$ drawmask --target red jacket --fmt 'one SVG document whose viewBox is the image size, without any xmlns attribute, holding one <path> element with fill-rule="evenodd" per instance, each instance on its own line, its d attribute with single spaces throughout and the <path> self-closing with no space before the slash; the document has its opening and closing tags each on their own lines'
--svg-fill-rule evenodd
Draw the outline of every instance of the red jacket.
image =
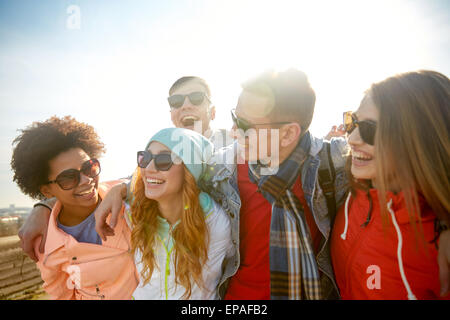
<svg viewBox="0 0 450 320">
<path fill-rule="evenodd" d="M 331 255 L 337 283 L 342 299 L 440 299 L 439 269 L 438 267 L 436 243 L 431 243 L 435 237 L 435 215 L 421 198 L 421 222 L 423 229 L 423 238 L 416 233 L 411 225 L 402 192 L 398 196 L 388 192 L 388 222 L 384 227 L 381 217 L 377 189 L 370 190 L 373 207 L 370 221 L 365 227 L 361 226 L 368 219 L 369 205 L 369 200 L 364 191 L 357 191 L 356 198 L 349 195 L 345 204 L 338 212 L 332 233 L 331 244 Z M 419 231 L 420 225 L 418 220 L 416 224 Z"/>
</svg>

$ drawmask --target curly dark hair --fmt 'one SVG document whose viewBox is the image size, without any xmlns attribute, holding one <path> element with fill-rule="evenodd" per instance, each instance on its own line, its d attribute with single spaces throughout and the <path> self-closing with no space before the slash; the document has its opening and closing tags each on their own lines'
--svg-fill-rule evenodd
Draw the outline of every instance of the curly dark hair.
<svg viewBox="0 0 450 320">
<path fill-rule="evenodd" d="M 12 146 L 16 145 L 13 151 L 11 163 L 11 167 L 14 173 L 13 179 L 24 193 L 35 199 L 41 199 L 44 197 L 40 191 L 40 187 L 48 181 L 49 169 L 49 162 L 61 153 L 73 148 L 80 148 L 86 152 L 91 158 L 99 158 L 105 151 L 104 144 L 100 141 L 98 136 L 93 127 L 85 123 L 79 122 L 69 115 L 61 118 L 54 116 L 43 122 L 34 122 L 24 130 L 18 130 L 22 133 L 14 139 Z"/>
</svg>

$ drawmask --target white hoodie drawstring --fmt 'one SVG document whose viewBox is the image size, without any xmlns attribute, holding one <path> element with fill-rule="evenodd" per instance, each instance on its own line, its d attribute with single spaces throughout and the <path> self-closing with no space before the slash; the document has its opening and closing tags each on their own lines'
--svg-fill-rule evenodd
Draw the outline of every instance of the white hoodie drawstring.
<svg viewBox="0 0 450 320">
<path fill-rule="evenodd" d="M 402 235 L 399 227 L 396 220 L 394 211 L 392 209 L 392 200 L 391 198 L 387 205 L 387 207 L 391 215 L 392 220 L 397 233 L 398 239 L 397 255 L 399 267 L 400 272 L 402 280 L 408 294 L 408 299 L 411 300 L 417 300 L 416 296 L 413 293 L 410 287 L 405 274 L 403 265 L 402 256 Z"/>
<path fill-rule="evenodd" d="M 351 197 L 351 193 L 349 193 L 346 200 L 345 205 L 345 222 L 344 231 L 341 235 L 341 238 L 344 240 L 346 240 L 346 237 L 348 229 L 348 204 Z"/>
</svg>

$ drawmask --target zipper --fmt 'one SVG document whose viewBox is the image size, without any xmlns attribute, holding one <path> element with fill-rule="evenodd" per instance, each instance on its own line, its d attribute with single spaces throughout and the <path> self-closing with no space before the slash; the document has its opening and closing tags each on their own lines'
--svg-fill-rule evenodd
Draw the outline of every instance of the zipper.
<svg viewBox="0 0 450 320">
<path fill-rule="evenodd" d="M 166 246 L 165 246 L 167 254 L 166 260 L 165 277 L 165 288 L 166 300 L 168 300 L 168 277 L 170 274 L 170 258 L 173 247 L 169 250 L 167 250 Z M 174 225 L 170 225 L 169 230 L 167 242 L 167 246 L 169 243 L 171 237 L 172 239 L 173 226 Z"/>
<path fill-rule="evenodd" d="M 84 290 L 80 288 L 81 289 L 76 289 L 76 290 L 81 292 L 85 295 L 93 297 L 98 297 L 102 300 L 105 299 L 105 295 L 101 294 L 100 291 L 98 284 L 95 285 L 96 290 L 96 294 L 92 294 L 87 292 Z"/>
<path fill-rule="evenodd" d="M 168 277 L 170 274 L 170 258 L 173 248 L 173 246 L 169 251 L 166 245 L 159 235 L 157 235 L 166 253 L 165 275 L 164 280 L 164 284 L 165 300 L 168 300 L 168 295 L 169 297 L 168 290 Z M 172 236 L 173 226 L 171 225 L 170 224 L 168 236 L 167 240 L 169 241 Z M 167 244 L 169 243 L 168 241 Z"/>
</svg>

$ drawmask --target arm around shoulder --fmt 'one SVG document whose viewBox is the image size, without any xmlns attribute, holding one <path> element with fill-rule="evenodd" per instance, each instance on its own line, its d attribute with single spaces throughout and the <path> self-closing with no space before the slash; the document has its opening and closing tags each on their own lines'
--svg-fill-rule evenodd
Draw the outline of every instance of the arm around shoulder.
<svg viewBox="0 0 450 320">
<path fill-rule="evenodd" d="M 47 233 L 48 223 L 50 218 L 50 214 L 52 209 L 56 202 L 56 198 L 51 198 L 53 199 L 48 199 L 35 204 L 28 217 L 20 229 L 18 233 L 19 237 L 21 240 L 21 246 L 24 251 L 29 257 L 35 261 L 38 261 L 34 251 L 34 245 L 37 238 L 41 236 L 40 245 L 38 251 L 43 254 L 45 245 Z"/>
</svg>

